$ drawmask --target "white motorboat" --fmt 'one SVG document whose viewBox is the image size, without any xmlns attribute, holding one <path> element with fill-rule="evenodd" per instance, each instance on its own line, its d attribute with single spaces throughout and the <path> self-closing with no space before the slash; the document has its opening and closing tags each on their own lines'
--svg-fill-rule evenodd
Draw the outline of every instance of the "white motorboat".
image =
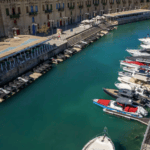
<svg viewBox="0 0 150 150">
<path fill-rule="evenodd" d="M 150 44 L 150 37 L 146 37 L 144 38 L 137 39 L 140 41 L 143 42 L 149 42 Z"/>
<path fill-rule="evenodd" d="M 106 128 L 104 128 L 104 135 L 100 136 L 97 137 L 91 140 L 84 146 L 82 150 L 115 150 L 115 149 L 114 145 L 112 141 L 108 136 L 106 130 Z"/>
<path fill-rule="evenodd" d="M 145 49 L 150 49 L 150 45 L 146 45 L 142 44 L 140 46 Z"/>
<path fill-rule="evenodd" d="M 133 90 L 134 88 L 135 87 L 129 84 L 123 83 L 115 83 L 115 86 L 119 89 L 124 89 Z"/>
<path fill-rule="evenodd" d="M 96 99 L 93 100 L 93 103 L 99 106 L 104 108 L 105 109 L 110 110 L 112 111 L 121 113 L 127 115 L 131 117 L 131 116 L 139 118 L 143 118 L 141 117 L 149 115 L 148 114 L 148 112 L 141 106 L 139 106 L 135 104 L 134 105 L 132 100 L 128 98 L 124 98 L 120 97 L 121 98 L 117 98 L 116 101 L 112 100 Z"/>
<path fill-rule="evenodd" d="M 135 78 L 131 77 L 118 77 L 118 81 L 120 81 L 120 82 L 129 84 L 133 87 L 137 87 L 141 86 L 141 85 L 149 90 L 150 90 L 150 84 L 148 84 L 148 83 L 144 81 L 143 76 L 141 79 L 139 76 L 140 79 Z"/>
<path fill-rule="evenodd" d="M 125 71 L 132 73 L 135 73 L 133 72 L 138 71 L 138 67 L 123 67 L 122 69 Z"/>
<path fill-rule="evenodd" d="M 133 56 L 150 56 L 150 51 L 146 50 L 127 50 L 127 52 Z"/>
</svg>

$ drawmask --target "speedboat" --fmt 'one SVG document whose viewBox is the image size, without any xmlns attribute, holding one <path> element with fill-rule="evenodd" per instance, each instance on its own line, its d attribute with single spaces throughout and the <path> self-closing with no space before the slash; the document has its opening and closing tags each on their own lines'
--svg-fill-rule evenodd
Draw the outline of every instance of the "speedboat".
<svg viewBox="0 0 150 150">
<path fill-rule="evenodd" d="M 131 116 L 134 117 L 143 118 L 143 116 L 147 116 L 148 114 L 148 113 L 143 107 L 136 105 L 133 104 L 131 99 L 125 98 L 117 98 L 116 101 L 112 100 L 99 99 L 95 99 L 94 98 L 93 103 L 105 109 L 120 113 L 124 114 L 131 117 Z"/>
<path fill-rule="evenodd" d="M 150 56 L 150 50 L 146 49 L 147 50 L 144 49 L 142 50 L 126 50 L 127 52 L 133 56 Z"/>
<path fill-rule="evenodd" d="M 111 89 L 103 88 L 103 91 L 107 94 L 116 99 L 116 98 L 123 97 L 132 99 L 133 103 L 134 104 L 144 106 L 150 107 L 150 92 L 147 92 L 149 91 L 142 89 L 144 88 L 136 88 L 135 90 L 121 89 L 117 90 L 115 89 Z"/>
<path fill-rule="evenodd" d="M 146 65 L 147 64 L 143 63 L 136 61 L 124 61 L 126 60 L 122 61 L 124 60 L 120 61 L 120 64 L 124 66 L 133 67 L 146 66 Z"/>
<path fill-rule="evenodd" d="M 82 150 L 115 150 L 115 149 L 114 145 L 112 141 L 108 136 L 107 134 L 108 134 L 106 130 L 106 126 L 104 129 L 104 131 L 103 135 L 97 137 L 91 140 L 84 146 Z"/>
</svg>

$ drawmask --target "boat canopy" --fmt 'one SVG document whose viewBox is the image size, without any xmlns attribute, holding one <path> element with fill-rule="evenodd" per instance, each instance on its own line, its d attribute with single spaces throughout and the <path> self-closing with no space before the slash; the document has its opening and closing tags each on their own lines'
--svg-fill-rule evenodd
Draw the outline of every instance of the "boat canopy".
<svg viewBox="0 0 150 150">
<path fill-rule="evenodd" d="M 124 89 L 120 89 L 119 92 L 119 94 L 130 97 L 134 96 L 133 95 L 133 94 L 132 90 Z"/>
<path fill-rule="evenodd" d="M 123 104 L 132 105 L 132 103 L 133 103 L 131 99 L 125 98 L 120 97 L 122 98 L 118 98 L 117 97 L 116 102 Z"/>
</svg>

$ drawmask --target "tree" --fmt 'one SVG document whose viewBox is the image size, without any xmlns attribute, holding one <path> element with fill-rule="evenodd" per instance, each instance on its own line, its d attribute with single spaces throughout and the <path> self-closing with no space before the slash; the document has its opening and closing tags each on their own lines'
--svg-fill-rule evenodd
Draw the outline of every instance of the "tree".
<svg viewBox="0 0 150 150">
<path fill-rule="evenodd" d="M 42 25 L 40 29 L 38 29 L 38 32 L 41 33 L 48 34 L 49 27 L 45 26 L 47 25 Z"/>
<path fill-rule="evenodd" d="M 145 5 L 140 8 L 142 9 L 148 9 L 150 7 L 147 5 Z"/>
</svg>

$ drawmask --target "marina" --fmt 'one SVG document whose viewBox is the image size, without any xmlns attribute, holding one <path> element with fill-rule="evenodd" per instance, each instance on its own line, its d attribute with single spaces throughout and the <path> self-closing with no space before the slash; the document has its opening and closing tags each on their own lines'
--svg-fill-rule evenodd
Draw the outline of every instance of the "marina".
<svg viewBox="0 0 150 150">
<path fill-rule="evenodd" d="M 148 21 L 120 26 L 118 29 L 110 32 L 72 57 L 54 67 L 48 72 L 42 76 L 32 84 L 19 92 L 0 105 L 1 117 L 0 125 L 2 124 L 0 131 L 2 135 L 0 139 L 4 146 L 0 145 L 1 149 L 9 149 L 10 147 L 7 143 L 8 141 L 12 148 L 18 148 L 25 149 L 29 146 L 25 143 L 30 143 L 32 149 L 42 149 L 43 147 L 58 150 L 62 148 L 65 149 L 72 147 L 73 150 L 82 149 L 85 144 L 92 139 L 106 126 L 109 130 L 109 135 L 111 135 L 111 139 L 114 143 L 116 150 L 125 149 L 131 149 L 135 150 L 140 149 L 143 138 L 146 128 L 146 126 L 138 122 L 120 118 L 110 115 L 104 113 L 103 110 L 98 107 L 92 105 L 92 99 L 100 96 L 106 99 L 110 99 L 111 98 L 102 91 L 102 87 L 115 88 L 113 84 L 116 80 L 118 75 L 118 68 L 120 68 L 119 60 L 123 60 L 125 56 L 130 56 L 125 50 L 128 47 L 133 48 L 140 44 L 137 39 L 139 37 L 143 37 L 147 32 L 146 28 Z M 128 42 L 121 40 L 125 37 L 131 38 Z M 133 31 L 138 34 L 130 34 L 133 30 L 136 26 L 137 30 Z M 137 32 L 139 25 L 142 30 L 141 32 Z M 134 46 L 132 40 L 136 39 L 134 44 Z M 114 130 L 117 126 L 117 132 Z M 117 44 L 121 42 L 121 46 Z M 52 141 L 48 140 L 50 139 L 55 139 Z M 57 144 L 58 140 L 60 144 Z"/>
</svg>

